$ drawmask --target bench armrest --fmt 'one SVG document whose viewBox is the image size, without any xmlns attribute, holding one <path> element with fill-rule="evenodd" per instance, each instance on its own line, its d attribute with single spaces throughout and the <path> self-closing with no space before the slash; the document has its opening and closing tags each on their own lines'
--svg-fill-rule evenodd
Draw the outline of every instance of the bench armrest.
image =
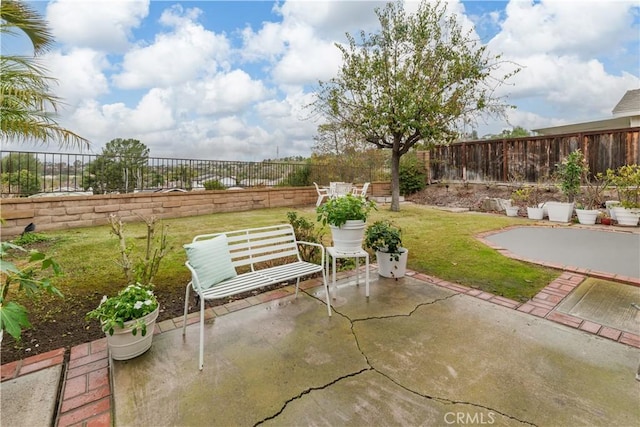
<svg viewBox="0 0 640 427">
<path fill-rule="evenodd" d="M 297 241 L 298 244 L 301 244 L 310 246 L 314 246 L 320 248 L 321 252 L 321 262 L 319 265 L 325 266 L 325 249 L 323 245 L 316 243 L 309 242 L 303 241 Z"/>
</svg>

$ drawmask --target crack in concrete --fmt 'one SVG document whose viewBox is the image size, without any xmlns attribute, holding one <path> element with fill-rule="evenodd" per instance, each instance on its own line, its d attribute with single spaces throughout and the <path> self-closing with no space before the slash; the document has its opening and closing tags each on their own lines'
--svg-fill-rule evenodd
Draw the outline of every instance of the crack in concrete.
<svg viewBox="0 0 640 427">
<path fill-rule="evenodd" d="M 345 379 L 354 377 L 368 371 L 372 371 L 377 373 L 408 392 L 427 399 L 436 401 L 446 404 L 454 405 L 459 404 L 480 408 L 493 412 L 510 419 L 530 426 L 537 427 L 537 424 L 524 420 L 518 418 L 491 407 L 476 403 L 464 401 L 459 401 L 437 396 L 426 395 L 407 387 L 385 373 L 380 371 L 372 365 L 365 351 L 361 348 L 357 334 L 354 329 L 355 323 L 370 320 L 390 319 L 401 317 L 411 317 L 419 308 L 442 302 L 460 295 L 456 293 L 445 297 L 434 299 L 433 301 L 417 304 L 413 310 L 406 314 L 398 314 L 383 316 L 376 316 L 360 319 L 352 320 L 345 314 L 332 307 L 333 311 L 338 315 L 342 316 L 350 322 L 350 329 L 358 349 L 369 367 L 352 373 L 339 377 L 324 385 L 307 389 L 295 396 L 288 399 L 276 413 L 254 424 L 254 427 L 276 418 L 285 410 L 289 403 L 299 399 L 313 391 L 322 390 L 326 389 Z M 308 295 L 318 300 L 324 304 L 323 300 L 303 290 L 301 291 Z"/>
<path fill-rule="evenodd" d="M 285 410 L 289 403 L 299 399 L 313 391 L 322 390 L 327 388 L 345 379 L 349 378 L 354 377 L 364 372 L 372 370 L 372 368 L 368 367 L 360 370 L 337 378 L 330 382 L 321 386 L 311 387 L 303 391 L 296 396 L 292 397 L 286 401 L 280 409 L 274 414 L 255 423 L 254 426 L 255 427 L 264 423 L 277 417 Z"/>
</svg>

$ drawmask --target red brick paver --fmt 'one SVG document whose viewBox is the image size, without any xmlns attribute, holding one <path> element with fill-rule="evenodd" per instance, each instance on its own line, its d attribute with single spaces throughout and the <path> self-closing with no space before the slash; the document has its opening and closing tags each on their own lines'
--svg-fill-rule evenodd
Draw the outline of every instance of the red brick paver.
<svg viewBox="0 0 640 427">
<path fill-rule="evenodd" d="M 57 426 L 62 427 L 75 425 L 84 426 L 110 426 L 112 417 L 111 412 L 111 388 L 109 379 L 108 354 L 105 338 L 99 340 L 77 346 L 72 348 L 67 372 L 66 372 Z"/>
</svg>

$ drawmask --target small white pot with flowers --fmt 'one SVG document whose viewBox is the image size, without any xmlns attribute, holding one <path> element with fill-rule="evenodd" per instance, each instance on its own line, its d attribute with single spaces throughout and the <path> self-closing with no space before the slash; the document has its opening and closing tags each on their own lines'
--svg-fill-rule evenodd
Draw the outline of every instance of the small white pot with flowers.
<svg viewBox="0 0 640 427">
<path fill-rule="evenodd" d="M 153 279 L 158 270 L 160 263 L 169 250 L 166 232 L 166 227 L 162 227 L 160 237 L 155 239 L 156 218 L 143 219 L 147 227 L 146 243 L 144 255 L 139 258 L 133 258 L 135 251 L 135 245 L 127 244 L 124 231 L 124 225 L 120 217 L 113 215 L 109 217 L 112 233 L 119 239 L 120 261 L 128 285 L 115 296 L 110 297 L 104 296 L 98 307 L 87 314 L 87 318 L 98 320 L 107 336 L 108 347 L 111 357 L 116 360 L 128 360 L 145 353 L 151 346 L 155 327 L 155 323 L 159 313 L 159 303 L 153 291 Z"/>
<path fill-rule="evenodd" d="M 152 290 L 146 288 L 139 284 L 130 284 L 115 296 L 111 297 L 104 296 L 99 306 L 87 314 L 87 318 L 96 319 L 101 323 L 102 330 L 106 333 L 109 350 L 112 358 L 116 360 L 127 360 L 141 355 L 151 347 L 155 324 L 159 311 L 159 304 Z"/>
</svg>

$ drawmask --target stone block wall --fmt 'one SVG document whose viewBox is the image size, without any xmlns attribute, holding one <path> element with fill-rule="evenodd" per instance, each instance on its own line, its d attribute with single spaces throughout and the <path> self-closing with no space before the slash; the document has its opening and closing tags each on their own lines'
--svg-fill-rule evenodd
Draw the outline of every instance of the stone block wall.
<svg viewBox="0 0 640 427">
<path fill-rule="evenodd" d="M 221 212 L 245 211 L 256 209 L 283 207 L 299 208 L 316 206 L 317 194 L 314 187 L 278 187 L 276 188 L 253 188 L 241 190 L 203 191 L 160 193 L 145 193 L 29 198 L 9 198 L 0 200 L 0 216 L 6 221 L 1 227 L 2 239 L 10 238 L 20 234 L 29 223 L 35 223 L 38 231 L 49 231 L 102 225 L 107 224 L 109 214 L 117 214 L 125 221 L 140 221 L 139 216 L 155 216 L 162 219 L 204 215 Z M 371 183 L 370 193 L 373 197 L 390 194 L 390 183 Z"/>
</svg>

